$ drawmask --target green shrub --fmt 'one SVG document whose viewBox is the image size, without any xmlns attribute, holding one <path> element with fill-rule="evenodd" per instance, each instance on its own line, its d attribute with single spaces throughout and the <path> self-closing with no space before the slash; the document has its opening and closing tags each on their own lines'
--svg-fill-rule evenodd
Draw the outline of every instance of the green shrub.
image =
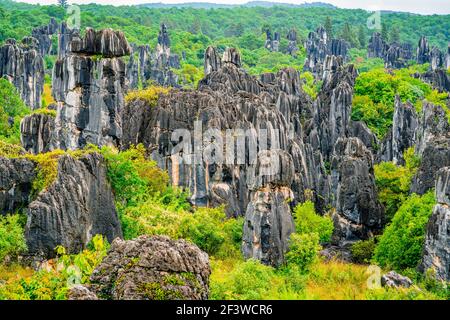
<svg viewBox="0 0 450 320">
<path fill-rule="evenodd" d="M 106 256 L 109 245 L 105 239 L 100 235 L 96 235 L 92 240 L 87 249 L 76 255 L 65 255 L 65 248 L 59 247 L 57 249 L 58 257 L 49 264 L 48 267 L 39 270 L 26 277 L 13 278 L 0 285 L 0 300 L 63 300 L 67 299 L 68 290 L 72 285 L 89 283 L 89 278 L 93 271 L 103 259 Z"/>
<path fill-rule="evenodd" d="M 307 272 L 316 260 L 321 247 L 319 244 L 319 237 L 317 233 L 294 234 L 295 233 L 290 236 L 289 245 L 289 250 L 286 254 L 286 259 L 287 263 L 297 266 L 302 272 Z"/>
<path fill-rule="evenodd" d="M 0 139 L 13 144 L 20 144 L 20 123 L 23 117 L 27 115 L 32 111 L 25 105 L 15 87 L 7 80 L 3 78 L 0 78 Z"/>
<path fill-rule="evenodd" d="M 21 147 L 17 145 L 7 143 L 1 140 L 0 141 L 0 155 L 1 157 L 12 158 L 16 158 L 20 156 L 25 152 L 22 147 Z"/>
<path fill-rule="evenodd" d="M 376 239 L 372 238 L 371 239 L 362 241 L 359 241 L 353 244 L 351 248 L 352 258 L 353 262 L 361 264 L 369 264 L 373 256 L 376 244 L 375 245 L 375 240 Z"/>
<path fill-rule="evenodd" d="M 0 216 L 0 263 L 4 261 L 7 258 L 15 258 L 22 253 L 24 253 L 27 249 L 23 228 L 20 222 L 21 220 L 20 216 L 17 214 L 15 215 Z"/>
<path fill-rule="evenodd" d="M 412 179 L 414 175 L 415 175 L 420 164 L 420 160 L 414 153 L 414 148 L 409 148 L 404 154 L 404 158 L 406 163 L 405 166 L 398 166 L 391 162 L 383 162 L 374 166 L 375 178 L 378 191 L 379 199 L 386 209 L 386 217 L 388 221 L 391 221 L 394 215 L 403 202 L 407 199 Z"/>
<path fill-rule="evenodd" d="M 296 228 L 296 232 L 300 234 L 316 233 L 319 235 L 319 239 L 321 243 L 326 243 L 330 241 L 333 232 L 334 226 L 331 217 L 318 215 L 315 211 L 314 202 L 308 201 L 304 203 L 297 206 L 294 210 L 294 215 Z"/>
<path fill-rule="evenodd" d="M 392 222 L 386 229 L 375 249 L 374 259 L 380 266 L 392 268 L 399 271 L 408 268 L 415 268 L 420 261 L 423 248 L 426 226 L 432 213 L 432 209 L 435 204 L 434 192 L 431 191 L 421 197 L 413 193 L 402 205 L 392 220 Z"/>
</svg>

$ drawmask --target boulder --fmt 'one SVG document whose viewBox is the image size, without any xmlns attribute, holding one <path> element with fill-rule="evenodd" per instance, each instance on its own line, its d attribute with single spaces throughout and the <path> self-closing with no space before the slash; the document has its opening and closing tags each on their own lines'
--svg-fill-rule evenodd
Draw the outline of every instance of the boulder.
<svg viewBox="0 0 450 320">
<path fill-rule="evenodd" d="M 381 285 L 385 287 L 398 289 L 399 288 L 410 288 L 413 284 L 413 282 L 407 277 L 401 275 L 394 271 L 392 271 L 388 273 L 383 275 L 381 279 Z"/>
<path fill-rule="evenodd" d="M 133 240 L 125 241 L 118 239 L 114 240 L 107 255 L 91 275 L 89 290 L 101 299 L 116 300 L 206 300 L 209 295 L 209 277 L 211 273 L 208 255 L 196 246 L 183 240 L 175 241 L 163 236 L 157 236 L 151 237 L 143 236 Z"/>
</svg>

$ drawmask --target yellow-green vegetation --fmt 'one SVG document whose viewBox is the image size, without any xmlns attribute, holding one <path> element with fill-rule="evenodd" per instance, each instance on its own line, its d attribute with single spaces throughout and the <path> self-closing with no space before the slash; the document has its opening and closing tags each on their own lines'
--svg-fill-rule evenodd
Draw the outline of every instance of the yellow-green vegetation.
<svg viewBox="0 0 450 320">
<path fill-rule="evenodd" d="M 22 147 L 19 146 L 15 144 L 11 144 L 4 141 L 0 139 L 0 156 L 2 157 L 11 158 L 15 158 L 25 153 L 25 152 Z"/>
<path fill-rule="evenodd" d="M 173 72 L 179 76 L 184 86 L 195 88 L 197 87 L 198 83 L 204 76 L 204 72 L 202 68 L 198 68 L 195 66 L 191 64 L 186 63 L 182 63 L 181 69 L 174 69 Z"/>
<path fill-rule="evenodd" d="M 156 104 L 160 95 L 162 94 L 166 94 L 168 93 L 170 89 L 158 86 L 149 86 L 148 88 L 141 90 L 136 90 L 128 92 L 124 100 L 128 103 L 138 100 L 144 101 L 148 103 L 150 107 L 154 107 Z"/>
<path fill-rule="evenodd" d="M 32 192 L 35 197 L 42 191 L 48 188 L 57 178 L 58 160 L 65 152 L 61 150 L 56 150 L 51 152 L 34 155 L 28 154 L 24 156 L 37 164 L 36 173 L 36 177 L 33 181 L 32 188 Z"/>
<path fill-rule="evenodd" d="M 331 239 L 332 234 L 334 228 L 332 219 L 328 216 L 321 216 L 315 213 L 314 203 L 310 201 L 306 201 L 306 202 L 297 206 L 294 210 L 294 215 L 296 227 L 296 232 L 301 234 L 312 233 L 317 233 L 319 237 L 320 243 L 328 243 Z"/>
<path fill-rule="evenodd" d="M 54 118 L 56 117 L 57 113 L 57 111 L 52 109 L 49 109 L 44 107 L 36 110 L 32 112 L 35 114 L 41 114 L 50 116 Z"/>
<path fill-rule="evenodd" d="M 396 165 L 392 162 L 383 162 L 374 166 L 375 178 L 378 191 L 378 195 L 381 202 L 386 207 L 386 216 L 389 222 L 390 221 L 401 205 L 408 197 L 410 187 L 413 176 L 415 175 L 420 164 L 420 158 L 415 155 L 414 148 L 410 148 L 405 151 L 403 156 L 406 164 L 403 166 Z"/>
<path fill-rule="evenodd" d="M 44 85 L 42 97 L 42 107 L 45 108 L 49 106 L 51 104 L 55 103 L 55 101 L 52 95 L 52 89 L 50 84 L 46 83 Z"/>
<path fill-rule="evenodd" d="M 106 255 L 109 245 L 105 239 L 101 236 L 97 235 L 92 240 L 87 249 L 76 255 L 66 255 L 64 248 L 57 248 L 58 257 L 42 266 L 39 271 L 34 272 L 28 268 L 18 265 L 0 266 L 0 279 L 3 280 L 0 284 L 0 300 L 66 300 L 69 287 L 76 284 L 84 284 L 89 282 L 89 278 L 92 272 Z"/>
<path fill-rule="evenodd" d="M 303 72 L 300 74 L 300 78 L 303 82 L 302 88 L 312 99 L 316 99 L 321 87 L 322 83 L 321 81 L 315 81 L 315 79 L 312 73 L 308 72 Z"/>
</svg>

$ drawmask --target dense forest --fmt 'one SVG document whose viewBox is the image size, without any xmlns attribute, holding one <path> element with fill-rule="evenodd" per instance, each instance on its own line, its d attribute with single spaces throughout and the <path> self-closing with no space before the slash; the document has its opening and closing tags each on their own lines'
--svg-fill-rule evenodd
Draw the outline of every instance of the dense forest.
<svg viewBox="0 0 450 320">
<path fill-rule="evenodd" d="M 449 243 L 450 149 L 450 16 L 382 12 L 380 30 L 369 29 L 367 22 L 372 12 L 342 9 L 322 4 L 305 6 L 239 6 L 205 8 L 154 6 L 106 6 L 93 4 L 80 6 L 80 30 L 70 29 L 64 22 L 71 16 L 62 5 L 43 6 L 0 0 L 0 229 L 0 300 L 85 299 L 213 299 L 218 300 L 309 299 L 383 300 L 409 299 L 449 300 Z M 182 157 L 191 152 L 196 159 L 195 147 L 174 152 L 177 129 L 194 131 L 199 122 L 206 128 L 245 131 L 244 147 L 254 142 L 259 146 L 255 164 L 246 153 L 241 163 L 186 162 Z M 262 153 L 282 168 L 277 173 L 264 175 Z M 265 150 L 259 135 L 262 130 L 278 130 L 276 135 L 269 135 L 269 150 Z M 214 150 L 228 149 L 228 142 Z M 43 50 L 43 39 L 50 42 Z"/>
</svg>

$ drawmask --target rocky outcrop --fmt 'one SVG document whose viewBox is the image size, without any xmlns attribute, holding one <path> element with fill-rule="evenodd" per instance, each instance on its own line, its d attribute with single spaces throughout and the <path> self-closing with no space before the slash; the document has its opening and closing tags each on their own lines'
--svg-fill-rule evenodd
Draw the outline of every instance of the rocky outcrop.
<svg viewBox="0 0 450 320">
<path fill-rule="evenodd" d="M 122 32 L 115 32 L 109 29 L 97 32 L 91 29 L 87 29 L 85 39 L 75 38 L 69 45 L 71 51 L 62 59 L 56 61 L 53 73 L 53 95 L 57 103 L 57 116 L 55 120 L 55 130 L 51 140 L 51 147 L 65 150 L 81 148 L 90 143 L 100 146 L 107 145 L 118 145 L 122 136 L 121 113 L 124 103 L 124 94 L 126 87 L 125 65 L 120 55 L 130 54 L 130 49 Z"/>
<path fill-rule="evenodd" d="M 80 37 L 79 30 L 77 29 L 71 29 L 68 25 L 67 27 L 67 23 L 63 21 L 59 26 L 58 33 L 58 59 L 62 59 L 68 54 L 69 50 L 69 46 L 74 39 L 78 39 Z"/>
<path fill-rule="evenodd" d="M 281 38 L 279 33 L 277 32 L 275 32 L 272 36 L 272 32 L 268 29 L 266 31 L 266 35 L 265 48 L 273 52 L 278 52 L 279 50 L 279 46 Z"/>
<path fill-rule="evenodd" d="M 39 53 L 38 42 L 35 38 L 25 37 L 19 45 L 12 39 L 8 39 L 3 47 L 0 47 L 0 77 L 4 77 L 16 87 L 23 101 L 33 110 L 41 107 L 41 100 L 44 84 L 44 62 L 42 57 Z"/>
<path fill-rule="evenodd" d="M 385 55 L 388 48 L 388 46 L 382 38 L 381 34 L 377 32 L 376 32 L 372 34 L 372 35 L 368 45 L 368 58 L 383 58 L 383 60 Z"/>
<path fill-rule="evenodd" d="M 30 203 L 27 209 L 27 222 L 25 230 L 25 236 L 28 248 L 28 254 L 44 258 L 51 258 L 55 256 L 55 248 L 60 245 L 66 248 L 68 253 L 78 253 L 89 243 L 93 236 L 100 234 L 106 237 L 110 242 L 116 238 L 122 236 L 121 226 L 116 211 L 113 194 L 107 179 L 105 159 L 97 153 L 91 153 L 77 159 L 65 154 L 58 161 L 58 170 L 56 181 L 45 190 L 40 193 L 34 201 Z"/>
<path fill-rule="evenodd" d="M 428 83 L 435 89 L 439 91 L 440 93 L 445 92 L 449 92 L 450 94 L 450 74 L 445 70 L 441 68 L 433 70 L 430 70 L 423 74 L 413 75 Z"/>
<path fill-rule="evenodd" d="M 421 272 L 427 272 L 431 270 L 437 279 L 443 281 L 450 281 L 450 194 L 450 167 L 446 167 L 437 172 L 436 179 L 436 195 L 437 205 L 434 207 L 432 215 L 428 223 L 423 253 L 423 258 L 420 267 Z"/>
<path fill-rule="evenodd" d="M 207 300 L 209 293 L 209 277 L 211 273 L 208 255 L 197 247 L 183 240 L 174 241 L 166 237 L 159 236 L 151 237 L 143 236 L 136 239 L 127 241 L 116 239 L 112 244 L 107 256 L 103 260 L 101 264 L 95 269 L 90 278 L 90 286 L 72 289 L 69 297 L 74 299 L 89 300 L 98 298 L 110 300 Z"/>
<path fill-rule="evenodd" d="M 29 203 L 32 190 L 33 180 L 35 179 L 36 175 L 35 171 L 36 167 L 35 163 L 27 159 L 11 159 L 0 157 L 0 215 L 9 213 L 12 214 L 26 207 Z"/>
<path fill-rule="evenodd" d="M 25 117 L 21 122 L 20 130 L 21 132 L 21 142 L 24 149 L 28 152 L 35 154 L 42 153 L 50 151 L 52 134 L 55 128 L 55 119 L 52 115 L 36 113 Z"/>
<path fill-rule="evenodd" d="M 416 56 L 416 60 L 418 64 L 422 64 L 429 63 L 430 61 L 430 50 L 427 38 L 425 37 L 421 37 L 419 41 Z"/>
<path fill-rule="evenodd" d="M 363 121 L 351 121 L 350 123 L 349 132 L 349 136 L 359 138 L 368 149 L 375 155 L 377 151 L 376 149 L 379 144 L 379 142 L 375 134 L 371 132 L 371 131 Z"/>
<path fill-rule="evenodd" d="M 446 68 L 447 70 L 450 69 L 450 43 L 449 43 L 446 56 Z"/>
<path fill-rule="evenodd" d="M 127 67 L 127 78 L 129 81 L 128 87 L 133 89 L 137 89 L 141 85 L 145 87 L 150 75 L 151 65 L 151 59 L 150 61 L 151 54 L 149 45 L 143 46 L 138 46 L 132 45 L 132 52 Z"/>
<path fill-rule="evenodd" d="M 306 50 L 307 58 L 304 66 L 304 70 L 320 74 L 322 71 L 322 65 L 328 53 L 328 39 L 326 31 L 323 27 L 319 27 L 315 32 L 310 32 L 304 46 Z"/>
<path fill-rule="evenodd" d="M 328 54 L 330 55 L 343 57 L 344 60 L 346 60 L 348 55 L 348 51 L 350 48 L 350 44 L 346 41 L 342 39 L 332 39 L 329 43 L 328 50 Z"/>
<path fill-rule="evenodd" d="M 297 31 L 294 29 L 290 29 L 287 35 L 288 45 L 287 50 L 287 54 L 288 54 L 295 57 L 298 51 L 299 50 L 297 41 L 298 41 Z"/>
<path fill-rule="evenodd" d="M 435 70 L 444 66 L 445 61 L 445 57 L 443 53 L 437 47 L 433 47 L 430 53 L 430 64 L 431 70 Z"/>
<path fill-rule="evenodd" d="M 412 280 L 407 277 L 401 275 L 394 271 L 392 271 L 388 273 L 383 275 L 381 279 L 381 285 L 385 287 L 398 289 L 399 288 L 408 288 L 412 286 L 413 284 Z"/>
<path fill-rule="evenodd" d="M 395 101 L 393 124 L 392 130 L 390 132 L 387 136 L 388 141 L 384 140 L 383 145 L 388 145 L 391 147 L 382 147 L 380 152 L 384 152 L 380 157 L 385 161 L 393 161 L 395 164 L 404 165 L 403 153 L 409 148 L 415 146 L 415 140 L 418 128 L 418 117 L 414 107 L 411 103 L 407 102 L 403 104 L 399 96 L 396 96 Z"/>
<path fill-rule="evenodd" d="M 290 155 L 280 150 L 273 150 L 259 155 L 257 169 L 256 167 L 258 180 L 255 189 L 252 193 L 251 199 L 246 212 L 243 233 L 243 242 L 242 251 L 246 259 L 253 258 L 259 260 L 266 265 L 278 266 L 284 263 L 284 256 L 287 251 L 289 238 L 295 230 L 294 222 L 288 202 L 293 199 L 293 193 L 290 188 L 294 174 L 294 166 L 293 161 Z"/>
<path fill-rule="evenodd" d="M 212 72 L 218 71 L 221 67 L 222 62 L 220 57 L 217 51 L 214 47 L 209 46 L 206 50 L 205 52 L 204 65 L 204 72 L 205 76 L 209 75 Z"/>
<path fill-rule="evenodd" d="M 178 87 L 178 77 L 172 69 L 179 69 L 180 65 L 179 56 L 171 53 L 170 46 L 170 40 L 167 28 L 165 24 L 161 24 L 160 31 L 158 37 L 158 43 L 155 51 L 152 57 L 152 65 L 150 69 L 148 79 L 154 81 L 158 84 L 164 86 Z"/>
<path fill-rule="evenodd" d="M 381 231 L 384 221 L 384 209 L 378 199 L 377 189 L 375 183 L 371 153 L 358 138 L 339 138 L 334 148 L 334 155 L 331 161 L 331 167 L 332 189 L 334 193 L 333 206 L 336 210 L 333 218 L 335 222 L 335 231 L 333 237 L 333 243 L 339 243 L 349 241 L 355 241 L 368 238 Z"/>
<path fill-rule="evenodd" d="M 48 55 L 52 53 L 52 35 L 56 34 L 59 26 L 55 19 L 51 18 L 48 25 L 37 27 L 32 30 L 32 37 L 38 40 L 39 43 L 38 48 L 39 54 L 42 56 Z"/>
</svg>

